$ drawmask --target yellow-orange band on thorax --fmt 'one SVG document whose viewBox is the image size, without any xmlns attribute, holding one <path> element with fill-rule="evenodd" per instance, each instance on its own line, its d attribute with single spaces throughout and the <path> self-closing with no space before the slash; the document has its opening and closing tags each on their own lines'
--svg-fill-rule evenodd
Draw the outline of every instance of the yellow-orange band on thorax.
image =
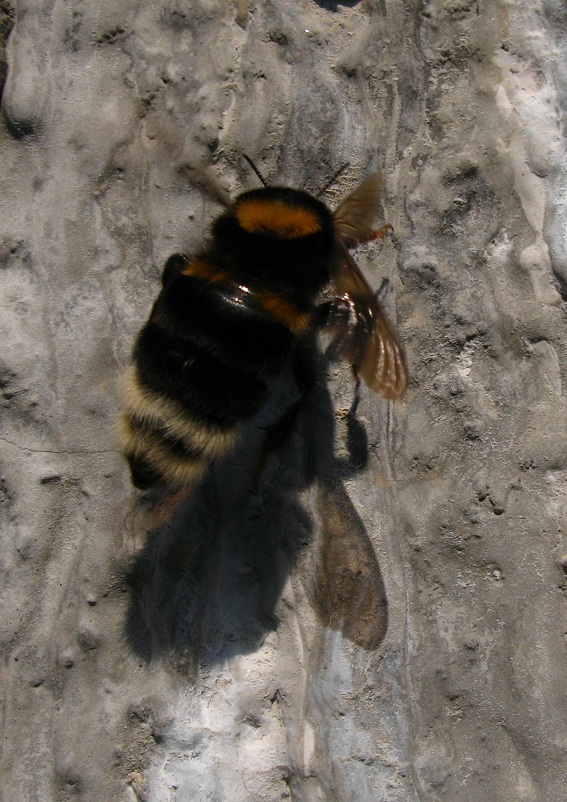
<svg viewBox="0 0 567 802">
<path fill-rule="evenodd" d="M 238 202 L 234 212 L 238 222 L 243 229 L 251 233 L 270 233 L 283 238 L 290 239 L 306 236 L 318 232 L 321 227 L 319 219 L 313 211 L 304 207 L 294 206 L 289 205 L 279 200 L 254 198 Z"/>
<path fill-rule="evenodd" d="M 309 313 L 300 311 L 293 302 L 281 295 L 274 293 L 262 292 L 257 296 L 262 308 L 283 324 L 294 334 L 300 334 L 306 330 L 310 325 L 312 319 Z"/>
<path fill-rule="evenodd" d="M 281 294 L 262 291 L 254 292 L 248 291 L 252 300 L 256 301 L 263 309 L 287 327 L 294 334 L 299 334 L 306 330 L 311 323 L 311 314 L 300 311 L 293 302 Z M 231 288 L 235 291 L 242 290 L 237 283 L 232 280 L 228 273 L 220 269 L 212 263 L 203 259 L 191 259 L 181 274 L 203 280 L 212 285 L 224 284 L 230 293 Z"/>
<path fill-rule="evenodd" d="M 221 270 L 214 264 L 205 260 L 199 259 L 193 259 L 188 262 L 186 268 L 182 271 L 182 275 L 190 276 L 195 278 L 199 278 L 211 284 L 217 284 L 230 281 L 230 277 L 226 272 Z"/>
</svg>

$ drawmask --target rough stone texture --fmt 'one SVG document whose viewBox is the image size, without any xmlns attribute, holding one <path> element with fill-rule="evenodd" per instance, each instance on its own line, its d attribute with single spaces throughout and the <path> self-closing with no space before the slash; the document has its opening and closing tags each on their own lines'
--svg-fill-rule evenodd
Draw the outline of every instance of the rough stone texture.
<svg viewBox="0 0 567 802">
<path fill-rule="evenodd" d="M 563 0 L 377 0 L 373 2 L 172 0 L 145 4 L 126 0 L 20 0 L 9 41 L 0 133 L 1 469 L 3 737 L 0 782 L 3 799 L 35 801 L 295 800 L 564 802 L 566 777 L 565 644 L 567 425 L 564 389 L 566 359 L 567 223 L 564 115 L 567 101 L 567 17 Z M 138 499 L 111 438 L 119 375 L 156 292 L 161 264 L 170 253 L 195 246 L 219 208 L 213 197 L 256 185 L 241 152 L 251 155 L 269 179 L 317 191 L 345 161 L 351 165 L 326 195 L 331 205 L 374 168 L 385 172 L 385 215 L 396 236 L 356 255 L 373 286 L 390 278 L 386 304 L 406 347 L 412 382 L 403 402 L 390 405 L 364 390 L 356 421 L 346 415 L 353 394 L 348 368 L 325 360 L 329 383 L 316 391 L 291 443 L 270 459 L 257 492 L 251 492 L 250 473 L 263 419 L 248 427 L 242 446 L 184 501 Z M 11 24 L 9 4 L 0 3 L 0 40 Z M 389 605 L 388 632 L 381 643 L 384 612 L 382 574 Z M 283 381 L 282 399 L 294 391 Z"/>
</svg>

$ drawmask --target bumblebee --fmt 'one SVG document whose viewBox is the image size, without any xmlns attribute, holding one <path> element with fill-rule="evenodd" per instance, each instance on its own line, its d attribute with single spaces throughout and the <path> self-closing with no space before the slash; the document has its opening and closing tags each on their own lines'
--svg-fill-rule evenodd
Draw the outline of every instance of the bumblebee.
<svg viewBox="0 0 567 802">
<path fill-rule="evenodd" d="M 384 235 L 390 226 L 373 229 L 375 209 L 381 185 L 380 174 L 372 174 L 333 211 L 310 193 L 286 187 L 268 186 L 244 192 L 213 222 L 210 239 L 195 255 L 177 254 L 168 258 L 162 274 L 161 291 L 134 345 L 132 367 L 124 378 L 123 407 L 118 423 L 118 439 L 130 466 L 133 484 L 142 490 L 164 483 L 188 486 L 201 477 L 212 462 L 230 450 L 237 441 L 239 424 L 259 412 L 269 395 L 271 381 L 284 370 L 323 316 L 334 333 L 337 354 L 351 363 L 358 384 L 360 376 L 372 390 L 391 400 L 401 397 L 407 385 L 407 372 L 402 348 L 380 304 L 348 250 Z M 332 300 L 320 304 L 321 292 L 331 284 Z"/>
</svg>

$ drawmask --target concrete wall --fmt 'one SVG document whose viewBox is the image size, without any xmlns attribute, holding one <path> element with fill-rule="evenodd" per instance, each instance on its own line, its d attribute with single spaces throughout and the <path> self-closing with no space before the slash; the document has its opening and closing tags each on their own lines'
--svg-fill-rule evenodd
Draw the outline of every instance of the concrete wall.
<svg viewBox="0 0 567 802">
<path fill-rule="evenodd" d="M 567 21 L 563 0 L 374 0 L 370 2 L 215 0 L 19 0 L 9 38 L 0 130 L 0 388 L 1 644 L 3 657 L 1 796 L 24 802 L 167 800 L 377 802 L 451 801 L 564 802 L 567 764 L 565 717 L 565 492 L 567 476 L 565 140 Z M 373 169 L 385 174 L 384 215 L 396 234 L 355 256 L 373 287 L 389 278 L 385 304 L 406 348 L 411 381 L 405 399 L 392 405 L 364 389 L 355 421 L 347 415 L 353 390 L 348 367 L 321 358 L 328 379 L 312 396 L 291 442 L 270 458 L 257 489 L 249 480 L 262 426 L 274 409 L 247 427 L 242 446 L 185 499 L 139 497 L 111 438 L 120 374 L 157 291 L 162 263 L 174 251 L 194 249 L 219 211 L 210 186 L 232 195 L 257 184 L 241 154 L 252 156 L 268 180 L 317 191 L 344 162 L 351 164 L 325 196 L 331 207 Z M 10 5 L 1 2 L 0 33 L 11 28 Z M 293 386 L 283 381 L 275 405 L 293 396 Z M 385 613 L 382 578 L 388 599 L 388 632 L 381 641 Z"/>
</svg>

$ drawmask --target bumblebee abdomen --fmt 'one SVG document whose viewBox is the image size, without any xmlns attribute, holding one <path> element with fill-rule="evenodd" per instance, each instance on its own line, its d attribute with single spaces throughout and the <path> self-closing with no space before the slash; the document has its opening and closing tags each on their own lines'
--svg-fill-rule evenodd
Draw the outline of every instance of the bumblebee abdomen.
<svg viewBox="0 0 567 802">
<path fill-rule="evenodd" d="M 118 433 L 123 450 L 129 461 L 134 484 L 143 489 L 162 482 L 189 484 L 202 476 L 212 461 L 230 450 L 237 441 L 237 424 L 257 413 L 268 395 L 267 380 L 283 368 L 295 339 L 291 330 L 255 298 L 240 297 L 236 290 L 218 278 L 220 270 L 214 269 L 208 279 L 181 271 L 167 281 L 155 305 L 149 320 L 140 332 L 134 350 L 134 368 L 126 377 L 124 392 L 124 410 L 119 420 Z"/>
<path fill-rule="evenodd" d="M 174 337 L 200 347 L 206 352 L 212 354 L 222 363 L 247 375 L 268 375 L 281 369 L 294 337 L 293 324 L 306 316 L 292 306 L 288 312 L 289 320 L 285 320 L 285 299 L 281 299 L 279 314 L 272 307 L 277 304 L 277 299 L 266 293 L 258 293 L 230 281 L 229 276 L 210 264 L 210 275 L 205 275 L 203 260 L 193 260 L 176 280 L 166 287 L 154 310 L 153 318 Z M 227 276 L 223 281 L 218 280 L 218 275 Z M 299 325 L 309 325 L 310 319 Z"/>
<path fill-rule="evenodd" d="M 221 360 L 212 350 L 208 350 L 193 341 L 173 338 L 156 322 L 150 321 L 141 331 L 134 353 L 140 383 L 145 387 L 159 393 L 163 398 L 178 402 L 196 420 L 225 429 L 233 427 L 242 419 L 253 415 L 264 401 L 267 391 L 266 383 L 263 379 Z"/>
<path fill-rule="evenodd" d="M 222 427 L 205 421 L 197 415 L 191 414 L 188 408 L 179 401 L 167 397 L 162 392 L 143 383 L 140 370 L 135 366 L 124 376 L 123 389 L 124 408 L 117 422 L 117 436 L 130 465 L 134 484 L 142 489 L 165 482 L 188 484 L 200 478 L 215 458 L 221 456 L 234 446 L 237 439 L 236 426 Z"/>
</svg>

